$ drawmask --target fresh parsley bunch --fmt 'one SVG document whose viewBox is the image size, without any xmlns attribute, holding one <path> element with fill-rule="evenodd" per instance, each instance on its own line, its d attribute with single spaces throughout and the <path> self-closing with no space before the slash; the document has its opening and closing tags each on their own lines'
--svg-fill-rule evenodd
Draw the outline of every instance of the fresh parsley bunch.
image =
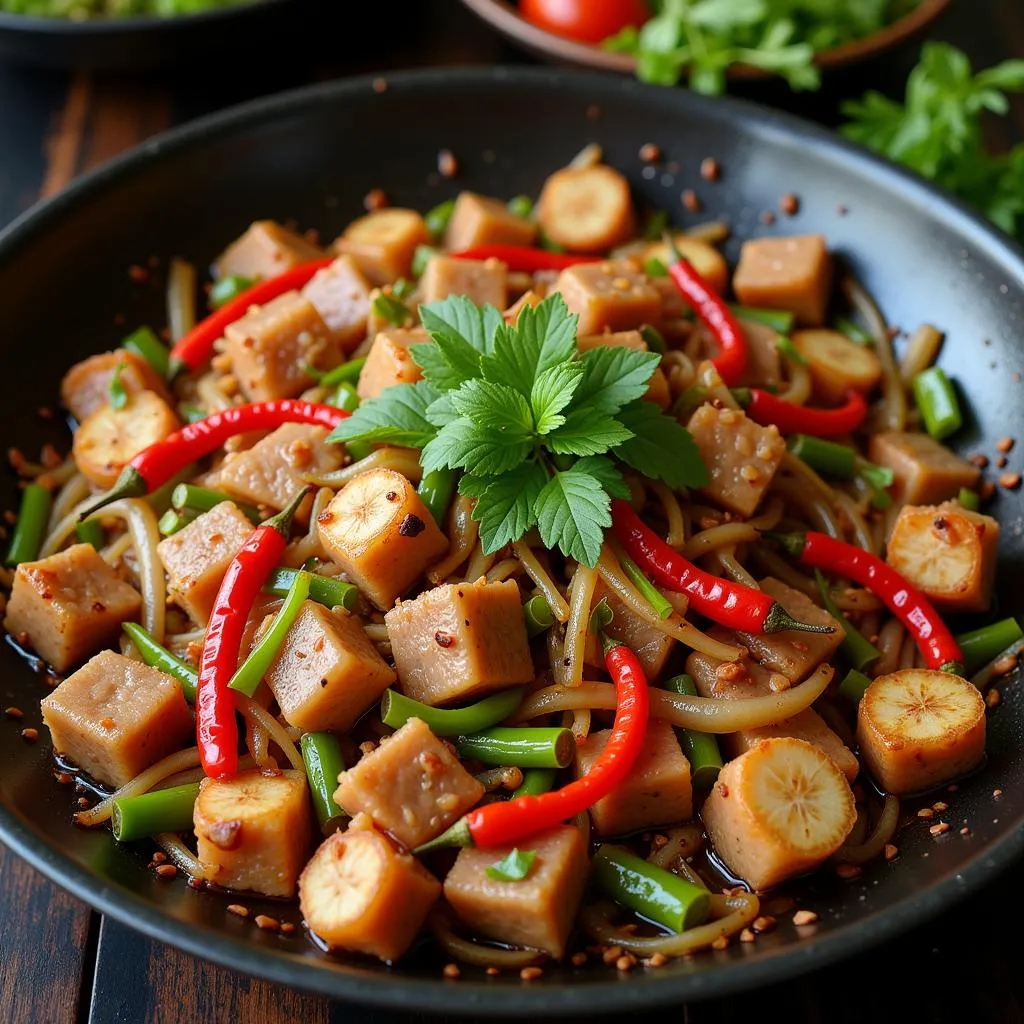
<svg viewBox="0 0 1024 1024">
<path fill-rule="evenodd" d="M 1024 60 L 1010 60 L 974 75 L 967 55 L 947 43 L 927 43 L 922 49 L 921 59 L 908 78 L 904 103 L 898 103 L 873 90 L 842 108 L 851 121 L 842 127 L 843 134 L 936 181 L 983 211 L 992 221 L 1009 233 L 1021 234 L 1021 219 L 1024 214 L 1024 143 L 1003 155 L 990 155 L 982 139 L 981 116 L 986 111 L 1005 116 L 1009 108 L 1006 93 L 1024 91 Z"/>
<path fill-rule="evenodd" d="M 476 499 L 473 516 L 479 523 L 482 549 L 489 554 L 537 527 L 544 544 L 592 567 L 599 558 L 605 528 L 611 524 L 610 498 L 630 495 L 618 464 L 622 463 L 675 488 L 704 486 L 709 476 L 688 430 L 642 397 L 659 362 L 658 354 L 602 345 L 580 354 L 576 344 L 577 316 L 569 313 L 561 294 L 554 294 L 535 308 L 524 307 L 517 324 L 508 325 L 495 307 L 479 308 L 463 295 L 419 307 L 421 319 L 431 341 L 410 347 L 411 356 L 423 371 L 423 381 L 391 387 L 366 402 L 332 432 L 330 440 L 340 442 L 359 440 L 420 448 L 424 474 L 443 469 L 462 470 L 459 493 Z"/>
</svg>

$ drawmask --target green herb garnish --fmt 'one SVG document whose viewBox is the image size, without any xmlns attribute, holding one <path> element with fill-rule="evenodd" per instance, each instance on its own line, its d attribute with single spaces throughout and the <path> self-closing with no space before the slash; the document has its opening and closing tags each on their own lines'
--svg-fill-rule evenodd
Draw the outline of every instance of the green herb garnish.
<svg viewBox="0 0 1024 1024">
<path fill-rule="evenodd" d="M 597 347 L 581 354 L 576 345 L 577 319 L 557 292 L 535 308 L 525 307 L 516 325 L 507 324 L 495 307 L 479 308 L 462 295 L 419 307 L 422 321 L 431 341 L 409 348 L 425 380 L 387 388 L 376 398 L 365 402 L 329 436 L 333 442 L 361 440 L 420 448 L 424 474 L 445 468 L 463 471 L 458 491 L 477 499 L 472 516 L 479 522 L 482 550 L 491 554 L 536 526 L 545 545 L 591 567 L 596 564 L 610 519 L 610 499 L 630 495 L 620 471 L 620 463 L 676 488 L 705 486 L 709 474 L 688 431 L 643 396 L 660 359 L 657 354 L 613 346 Z"/>
<path fill-rule="evenodd" d="M 610 607 L 606 598 L 602 598 L 600 602 L 595 606 L 591 614 L 588 626 L 590 633 L 597 635 L 613 621 L 614 615 Z"/>
<path fill-rule="evenodd" d="M 128 365 L 125 361 L 120 361 L 115 368 L 111 377 L 108 388 L 109 403 L 113 409 L 118 410 L 123 409 L 128 401 L 128 393 L 121 378 L 122 373 Z"/>
<path fill-rule="evenodd" d="M 380 318 L 399 327 L 403 327 L 412 315 L 407 306 L 399 299 L 393 296 L 382 293 L 373 300 L 372 307 L 373 313 Z"/>
<path fill-rule="evenodd" d="M 537 856 L 536 850 L 521 851 L 517 848 L 513 848 L 507 856 L 486 868 L 487 877 L 501 881 L 520 881 L 526 878 Z"/>
<path fill-rule="evenodd" d="M 776 339 L 776 345 L 779 352 L 787 359 L 792 362 L 802 366 L 808 366 L 808 360 L 792 341 L 789 337 L 781 336 Z"/>
</svg>

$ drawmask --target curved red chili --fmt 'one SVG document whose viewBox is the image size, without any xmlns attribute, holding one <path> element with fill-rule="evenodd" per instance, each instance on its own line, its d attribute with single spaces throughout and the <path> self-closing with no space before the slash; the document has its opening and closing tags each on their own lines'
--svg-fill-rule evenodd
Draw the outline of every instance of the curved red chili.
<svg viewBox="0 0 1024 1024">
<path fill-rule="evenodd" d="M 264 304 L 288 291 L 303 287 L 318 271 L 332 262 L 334 257 L 299 264 L 274 277 L 259 281 L 226 303 L 187 332 L 171 349 L 168 375 L 172 380 L 179 372 L 197 370 L 211 358 L 214 344 L 223 334 L 228 325 L 242 318 L 251 306 Z"/>
<path fill-rule="evenodd" d="M 754 633 L 771 633 L 788 630 L 823 633 L 832 632 L 829 627 L 806 624 L 794 619 L 780 604 L 764 592 L 714 576 L 700 569 L 672 548 L 643 523 L 627 502 L 617 498 L 611 505 L 613 530 L 630 557 L 636 562 L 662 587 L 686 594 L 693 609 L 715 622 L 736 630 Z"/>
<path fill-rule="evenodd" d="M 895 616 L 901 620 L 914 638 L 929 668 L 963 674 L 964 658 L 959 646 L 942 619 L 925 595 L 882 559 L 868 552 L 818 532 L 809 532 L 805 534 L 763 534 L 776 540 L 791 554 L 799 558 L 802 564 L 828 571 L 856 581 L 880 598 Z"/>
<path fill-rule="evenodd" d="M 543 270 L 561 270 L 578 264 L 598 262 L 606 258 L 601 256 L 566 253 L 557 253 L 542 249 L 524 246 L 504 245 L 485 245 L 449 254 L 455 258 L 477 260 L 496 259 L 506 263 L 509 271 L 531 273 Z"/>
<path fill-rule="evenodd" d="M 836 408 L 826 409 L 802 406 L 785 400 L 762 389 L 734 389 L 733 394 L 751 419 L 763 426 L 775 425 L 783 435 L 801 433 L 822 438 L 842 437 L 858 429 L 865 421 L 868 411 L 868 405 L 863 395 L 854 391 L 849 392 L 845 404 Z"/>
<path fill-rule="evenodd" d="M 649 709 L 648 679 L 636 654 L 624 645 L 601 636 L 605 647 L 605 664 L 616 688 L 616 711 L 611 734 L 604 749 L 587 774 L 556 791 L 536 796 L 526 795 L 512 801 L 496 802 L 470 812 L 439 837 L 421 846 L 416 853 L 443 846 L 469 846 L 490 847 L 513 843 L 527 836 L 552 827 L 588 809 L 623 782 L 645 742 Z"/>
<path fill-rule="evenodd" d="M 745 373 L 748 362 L 748 349 L 746 339 L 742 329 L 729 307 L 691 263 L 682 256 L 671 236 L 667 235 L 665 240 L 675 261 L 668 268 L 669 274 L 677 289 L 696 315 L 709 329 L 719 346 L 719 354 L 712 361 L 724 383 L 730 387 L 739 383 Z"/>
<path fill-rule="evenodd" d="M 236 774 L 238 765 L 238 737 L 234 695 L 228 685 L 237 667 L 243 633 L 255 599 L 280 560 L 286 546 L 292 517 L 302 501 L 312 488 L 308 487 L 298 493 L 284 510 L 255 528 L 233 559 L 222 580 L 210 617 L 200 658 L 195 708 L 198 752 L 203 769 L 213 779 L 227 779 Z"/>
<path fill-rule="evenodd" d="M 188 425 L 137 453 L 125 466 L 112 488 L 82 513 L 80 519 L 86 518 L 102 507 L 121 498 L 142 496 L 161 486 L 193 462 L 214 452 L 233 436 L 255 430 L 271 430 L 285 423 L 303 423 L 332 428 L 351 414 L 331 406 L 294 399 L 278 399 L 234 406 Z"/>
</svg>

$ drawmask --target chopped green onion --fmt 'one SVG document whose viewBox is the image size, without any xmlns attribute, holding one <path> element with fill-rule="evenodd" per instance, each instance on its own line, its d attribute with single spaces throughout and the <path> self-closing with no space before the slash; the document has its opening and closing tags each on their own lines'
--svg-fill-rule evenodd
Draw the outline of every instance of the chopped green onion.
<svg viewBox="0 0 1024 1024">
<path fill-rule="evenodd" d="M 958 491 L 957 501 L 963 508 L 969 511 L 978 511 L 980 507 L 980 497 L 978 493 L 970 488 L 963 487 Z"/>
<path fill-rule="evenodd" d="M 575 754 L 576 742 L 571 730 L 557 727 L 503 727 L 497 726 L 469 735 L 460 735 L 455 738 L 455 745 L 461 757 L 474 758 L 486 764 L 525 768 L 535 767 L 564 768 L 571 764 Z"/>
<path fill-rule="evenodd" d="M 286 634 L 294 623 L 304 602 L 308 598 L 310 586 L 310 574 L 299 571 L 296 575 L 282 606 L 270 627 L 234 675 L 228 685 L 232 689 L 252 697 L 275 659 L 285 639 Z"/>
<path fill-rule="evenodd" d="M 409 297 L 415 290 L 415 283 L 404 277 L 395 281 L 391 286 L 391 292 L 398 299 L 403 300 Z"/>
<path fill-rule="evenodd" d="M 540 593 L 531 597 L 524 603 L 523 607 L 526 624 L 527 633 L 530 638 L 536 637 L 551 627 L 554 622 L 554 616 L 546 599 Z"/>
<path fill-rule="evenodd" d="M 204 513 L 225 502 L 232 502 L 254 524 L 259 524 L 262 518 L 259 511 L 255 506 L 239 502 L 226 493 L 212 489 L 190 484 L 182 483 L 175 486 L 171 495 L 171 504 L 174 509 L 181 511 L 186 510 L 197 513 Z"/>
<path fill-rule="evenodd" d="M 645 240 L 657 241 L 661 240 L 666 231 L 669 226 L 669 213 L 665 210 L 661 209 L 653 212 L 646 223 L 643 236 Z"/>
<path fill-rule="evenodd" d="M 357 607 L 359 591 L 356 585 L 336 578 L 323 576 L 316 573 L 307 573 L 309 587 L 308 598 L 329 608 L 341 606 L 350 612 Z M 296 577 L 304 571 L 290 568 L 277 568 L 271 574 L 263 589 L 267 592 L 280 596 L 287 596 L 295 582 Z"/>
<path fill-rule="evenodd" d="M 554 783 L 556 775 L 556 770 L 551 768 L 528 768 L 523 773 L 523 781 L 512 793 L 510 799 L 514 800 L 524 796 L 537 796 L 550 791 Z"/>
<path fill-rule="evenodd" d="M 438 240 L 445 232 L 450 221 L 455 208 L 455 200 L 446 200 L 431 209 L 423 216 L 428 232 L 434 240 Z"/>
<path fill-rule="evenodd" d="M 861 672 L 855 669 L 851 669 L 840 684 L 839 691 L 846 698 L 854 702 L 859 702 L 873 681 Z"/>
<path fill-rule="evenodd" d="M 595 606 L 591 614 L 589 622 L 589 631 L 595 635 L 599 634 L 604 629 L 613 621 L 614 615 L 606 599 L 602 598 L 600 602 Z"/>
<path fill-rule="evenodd" d="M 48 489 L 39 484 L 30 483 L 23 490 L 20 508 L 14 531 L 5 561 L 6 566 L 13 567 L 21 563 L 35 559 L 38 555 L 49 517 L 53 497 Z"/>
<path fill-rule="evenodd" d="M 196 423 L 206 418 L 210 414 L 197 406 L 189 404 L 185 404 L 180 407 L 180 412 L 187 423 Z"/>
<path fill-rule="evenodd" d="M 342 381 L 337 387 L 329 403 L 333 406 L 348 412 L 352 412 L 359 407 L 360 401 L 357 390 L 353 384 L 347 381 Z"/>
<path fill-rule="evenodd" d="M 785 358 L 798 365 L 805 366 L 809 365 L 808 360 L 792 341 L 791 339 L 783 335 L 778 337 L 776 344 L 778 350 Z"/>
<path fill-rule="evenodd" d="M 788 448 L 792 454 L 816 471 L 841 480 L 849 480 L 854 476 L 856 454 L 853 448 L 808 435 L 796 434 L 789 439 Z"/>
<path fill-rule="evenodd" d="M 426 474 L 422 479 L 417 489 L 418 494 L 423 501 L 435 522 L 439 527 L 443 527 L 444 520 L 455 489 L 456 479 L 456 473 L 453 469 L 441 468 Z"/>
<path fill-rule="evenodd" d="M 450 737 L 481 732 L 504 721 L 518 708 L 523 696 L 523 688 L 515 688 L 494 694 L 474 704 L 459 709 L 439 709 L 423 704 L 392 689 L 385 690 L 380 707 L 380 717 L 384 724 L 396 729 L 401 727 L 411 718 L 420 718 L 437 736 Z"/>
<path fill-rule="evenodd" d="M 99 518 L 91 518 L 76 524 L 76 537 L 79 542 L 91 544 L 97 552 L 104 545 L 105 535 Z"/>
<path fill-rule="evenodd" d="M 826 581 L 820 570 L 816 569 L 815 575 L 824 607 L 835 620 L 839 622 L 845 635 L 841 647 L 855 669 L 862 670 L 880 657 L 882 652 L 877 648 L 854 627 L 843 614 L 833 600 Z"/>
<path fill-rule="evenodd" d="M 144 663 L 174 677 L 181 683 L 186 700 L 192 704 L 195 700 L 198 683 L 198 673 L 192 666 L 169 651 L 161 645 L 141 626 L 135 623 L 125 622 L 121 626 L 128 635 Z"/>
<path fill-rule="evenodd" d="M 708 890 L 655 865 L 617 846 L 602 844 L 594 855 L 591 865 L 591 877 L 598 887 L 616 902 L 675 933 L 703 924 L 707 920 L 710 909 L 710 894 Z"/>
<path fill-rule="evenodd" d="M 732 305 L 730 308 L 736 317 L 767 326 L 781 334 L 788 334 L 793 328 L 795 321 L 795 315 L 788 311 L 744 306 L 740 305 Z"/>
<path fill-rule="evenodd" d="M 210 289 L 208 299 L 210 307 L 215 310 L 241 295 L 255 284 L 255 279 L 239 275 L 228 275 L 217 280 Z"/>
<path fill-rule="evenodd" d="M 868 483 L 873 489 L 883 491 L 892 486 L 895 476 L 893 469 L 887 466 L 876 465 L 858 457 L 855 464 L 856 474 Z"/>
<path fill-rule="evenodd" d="M 975 630 L 963 633 L 955 638 L 964 658 L 965 668 L 968 673 L 973 672 L 991 661 L 1024 636 L 1024 632 L 1015 618 L 1007 618 Z"/>
<path fill-rule="evenodd" d="M 913 391 L 916 403 L 928 432 L 934 438 L 941 441 L 957 431 L 962 426 L 963 418 L 958 399 L 953 384 L 941 368 L 932 366 L 913 378 Z"/>
<path fill-rule="evenodd" d="M 126 361 L 120 361 L 115 368 L 108 384 L 108 393 L 109 403 L 114 410 L 124 409 L 128 401 L 128 393 L 121 378 L 122 373 L 127 366 Z"/>
<path fill-rule="evenodd" d="M 643 266 L 644 273 L 651 278 L 662 278 L 668 276 L 668 269 L 664 261 L 656 257 L 650 257 L 645 260 Z"/>
<path fill-rule="evenodd" d="M 869 346 L 873 344 L 873 339 L 870 334 L 850 319 L 845 317 L 837 317 L 834 322 L 835 329 L 857 343 L 862 345 Z"/>
<path fill-rule="evenodd" d="M 667 346 L 663 335 L 655 327 L 648 325 L 643 325 L 640 329 L 640 334 L 647 345 L 649 350 L 663 355 L 667 351 Z"/>
<path fill-rule="evenodd" d="M 199 793 L 200 782 L 146 792 L 141 794 L 116 798 L 112 805 L 111 825 L 114 838 L 121 842 L 127 842 L 166 832 L 180 832 L 193 829 L 194 806 Z"/>
<path fill-rule="evenodd" d="M 666 619 L 672 615 L 674 609 L 670 602 L 654 586 L 648 579 L 636 563 L 624 552 L 620 550 L 617 553 L 622 567 L 633 584 L 662 620 Z"/>
<path fill-rule="evenodd" d="M 557 253 L 563 253 L 566 251 L 564 247 L 554 242 L 541 230 L 538 234 L 538 246 L 547 251 Z"/>
<path fill-rule="evenodd" d="M 433 257 L 440 254 L 437 248 L 427 245 L 420 245 L 415 249 L 411 265 L 411 273 L 417 278 L 421 277 L 426 269 L 427 265 Z"/>
<path fill-rule="evenodd" d="M 692 784 L 696 789 L 707 790 L 714 784 L 723 766 L 723 761 L 715 735 L 687 729 L 677 729 L 680 744 L 690 764 Z M 698 696 L 694 680 L 688 675 L 683 674 L 672 677 L 665 681 L 664 688 L 668 691 L 687 696 Z"/>
<path fill-rule="evenodd" d="M 301 736 L 300 747 L 315 811 L 323 834 L 327 835 L 337 830 L 345 814 L 334 800 L 339 775 L 346 769 L 339 742 L 334 734 L 327 732 L 307 732 Z"/>
<path fill-rule="evenodd" d="M 505 857 L 486 868 L 486 875 L 493 880 L 511 882 L 525 879 L 537 857 L 536 850 L 521 851 L 517 848 L 513 848 L 511 852 Z"/>
<path fill-rule="evenodd" d="M 507 204 L 508 210 L 513 214 L 523 219 L 529 219 L 533 213 L 534 205 L 532 198 L 527 195 L 518 195 L 509 200 Z"/>
<path fill-rule="evenodd" d="M 373 300 L 372 307 L 373 313 L 380 318 L 399 327 L 403 327 L 411 317 L 411 312 L 405 304 L 393 296 L 381 293 Z"/>
<path fill-rule="evenodd" d="M 169 371 L 169 351 L 167 347 L 148 326 L 142 326 L 126 337 L 121 343 L 122 348 L 146 360 L 161 377 L 165 378 Z"/>
<path fill-rule="evenodd" d="M 345 449 L 349 456 L 352 463 L 357 463 L 368 457 L 373 452 L 373 442 L 366 440 L 352 440 L 345 442 Z"/>
<path fill-rule="evenodd" d="M 344 382 L 357 383 L 366 361 L 366 357 L 360 357 L 343 363 L 322 375 L 318 381 L 321 386 L 331 388 Z"/>
<path fill-rule="evenodd" d="M 694 412 L 708 401 L 710 396 L 709 391 L 705 386 L 697 385 L 689 388 L 681 394 L 672 407 L 672 414 L 681 422 L 688 421 Z"/>
<path fill-rule="evenodd" d="M 169 508 L 160 518 L 158 522 L 158 528 L 161 535 L 166 537 L 174 535 L 192 522 L 197 517 L 198 513 L 191 509 L 181 509 Z"/>
</svg>

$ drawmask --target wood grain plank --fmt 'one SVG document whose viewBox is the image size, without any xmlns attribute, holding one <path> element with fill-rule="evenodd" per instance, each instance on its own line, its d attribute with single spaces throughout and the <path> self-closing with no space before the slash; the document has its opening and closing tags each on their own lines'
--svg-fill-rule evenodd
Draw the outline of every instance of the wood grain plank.
<svg viewBox="0 0 1024 1024">
<path fill-rule="evenodd" d="M 47 163 L 45 175 L 40 187 L 40 197 L 45 198 L 58 192 L 67 186 L 80 171 L 80 157 L 92 96 L 92 77 L 85 74 L 78 74 L 71 80 L 65 103 L 56 118 L 46 143 Z"/>
<path fill-rule="evenodd" d="M 86 906 L 61 890 L 4 847 L 0 846 L 0 967 L 0 1022 L 45 1022 L 49 1024 L 73 1024 L 78 1018 L 81 981 L 88 968 L 85 956 L 91 913 Z"/>
</svg>

